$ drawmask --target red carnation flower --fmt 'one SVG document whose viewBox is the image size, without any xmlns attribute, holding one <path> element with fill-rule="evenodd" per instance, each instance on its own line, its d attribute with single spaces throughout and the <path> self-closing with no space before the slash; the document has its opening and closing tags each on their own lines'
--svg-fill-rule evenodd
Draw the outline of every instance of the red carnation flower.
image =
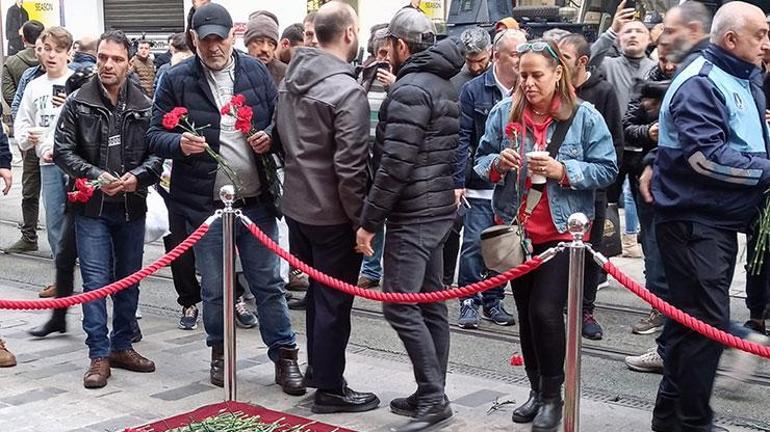
<svg viewBox="0 0 770 432">
<path fill-rule="evenodd" d="M 522 127 L 521 123 L 517 122 L 510 122 L 506 125 L 505 130 L 505 132 L 506 136 L 512 139 L 517 136 L 521 134 L 522 128 Z"/>
<path fill-rule="evenodd" d="M 230 115 L 231 109 L 231 104 L 229 103 L 225 105 L 224 105 L 220 111 L 221 115 Z"/>
<path fill-rule="evenodd" d="M 235 107 L 241 107 L 245 106 L 246 99 L 244 95 L 242 94 L 238 94 L 234 96 L 233 96 L 231 100 L 231 104 Z"/>
<path fill-rule="evenodd" d="M 243 106 L 238 108 L 236 114 L 237 120 L 242 121 L 251 122 L 253 115 L 253 111 L 251 107 L 247 106 Z"/>
<path fill-rule="evenodd" d="M 163 127 L 168 130 L 173 130 L 179 125 L 180 119 L 174 112 L 169 112 L 163 116 L 162 123 Z"/>
<path fill-rule="evenodd" d="M 522 366 L 524 363 L 523 357 L 520 355 L 514 354 L 511 358 L 509 363 L 513 366 Z"/>
</svg>

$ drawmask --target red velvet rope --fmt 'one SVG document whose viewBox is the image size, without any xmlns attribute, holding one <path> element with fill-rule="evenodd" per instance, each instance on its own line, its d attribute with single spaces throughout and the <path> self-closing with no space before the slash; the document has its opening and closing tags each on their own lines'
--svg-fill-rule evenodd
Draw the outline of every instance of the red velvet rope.
<svg viewBox="0 0 770 432">
<path fill-rule="evenodd" d="M 0 310 L 6 309 L 17 310 L 33 310 L 65 308 L 107 297 L 133 285 L 171 263 L 196 243 L 209 230 L 209 221 L 203 224 L 185 240 L 171 251 L 140 271 L 101 288 L 68 297 L 39 300 L 0 300 Z"/>
<path fill-rule="evenodd" d="M 348 294 L 372 300 L 389 303 L 432 303 L 469 296 L 492 288 L 522 276 L 536 269 L 545 262 L 542 257 L 535 257 L 515 268 L 486 280 L 463 287 L 433 292 L 417 293 L 385 293 L 380 291 L 364 289 L 344 282 L 320 272 L 301 261 L 287 251 L 283 249 L 253 223 L 241 218 L 247 228 L 265 247 L 285 260 L 292 266 L 302 271 L 312 278 L 326 286 Z"/>
<path fill-rule="evenodd" d="M 666 316 L 712 340 L 729 347 L 734 348 L 766 358 L 770 358 L 770 347 L 745 340 L 709 325 L 665 302 L 619 270 L 615 265 L 607 261 L 603 266 L 604 270 L 629 290 Z"/>
</svg>

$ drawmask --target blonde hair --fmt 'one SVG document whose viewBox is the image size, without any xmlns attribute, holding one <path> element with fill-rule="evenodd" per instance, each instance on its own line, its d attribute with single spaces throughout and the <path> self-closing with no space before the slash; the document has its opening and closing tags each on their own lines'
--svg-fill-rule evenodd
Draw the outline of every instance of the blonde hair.
<svg viewBox="0 0 770 432">
<path fill-rule="evenodd" d="M 561 102 L 559 109 L 555 112 L 548 112 L 555 120 L 562 121 L 569 119 L 574 109 L 580 103 L 571 84 L 571 79 L 569 71 L 558 47 L 553 41 L 540 39 L 529 43 L 535 44 L 541 42 L 547 44 L 556 56 L 557 58 L 553 57 L 547 48 L 539 52 L 531 50 L 519 55 L 521 56 L 531 53 L 543 56 L 554 70 L 561 65 L 562 72 L 560 80 L 556 83 L 556 89 L 554 96 L 559 98 Z M 521 80 L 519 80 L 512 98 L 513 100 L 509 120 L 514 123 L 522 121 L 525 108 L 528 105 Z"/>
</svg>

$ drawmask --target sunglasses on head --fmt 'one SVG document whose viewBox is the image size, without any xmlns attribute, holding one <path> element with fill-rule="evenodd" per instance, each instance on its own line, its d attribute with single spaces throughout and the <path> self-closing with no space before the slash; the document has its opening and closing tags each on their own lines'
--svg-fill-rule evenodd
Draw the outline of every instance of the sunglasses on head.
<svg viewBox="0 0 770 432">
<path fill-rule="evenodd" d="M 550 46 L 547 42 L 535 42 L 533 43 L 523 43 L 519 45 L 516 50 L 518 54 L 523 54 L 530 51 L 540 53 L 546 51 L 550 54 L 553 59 L 559 61 L 559 57 Z"/>
</svg>

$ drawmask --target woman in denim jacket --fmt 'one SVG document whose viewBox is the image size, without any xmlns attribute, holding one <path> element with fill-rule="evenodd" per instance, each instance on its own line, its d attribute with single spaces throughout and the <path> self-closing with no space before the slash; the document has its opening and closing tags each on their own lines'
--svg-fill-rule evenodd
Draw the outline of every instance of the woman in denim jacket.
<svg viewBox="0 0 770 432">
<path fill-rule="evenodd" d="M 612 138 L 603 118 L 591 104 L 577 100 L 558 48 L 550 42 L 535 41 L 520 45 L 517 49 L 520 56 L 520 79 L 514 95 L 499 102 L 491 111 L 475 160 L 475 170 L 482 177 L 494 183 L 493 206 L 498 223 L 510 224 L 516 219 L 521 225 L 535 255 L 563 241 L 572 240 L 567 230 L 567 218 L 578 211 L 593 219 L 594 211 L 594 190 L 611 185 L 618 172 Z M 561 419 L 561 386 L 564 380 L 565 332 L 563 312 L 567 296 L 569 253 L 561 252 L 553 259 L 525 277 L 513 281 L 513 292 L 519 314 L 522 352 L 532 391 L 529 400 L 513 412 L 513 421 L 519 423 L 533 422 L 532 432 L 555 431 Z M 554 159 L 546 154 L 522 157 L 531 151 L 545 151 L 559 122 L 568 121 L 574 112 L 574 118 Z M 527 210 L 527 197 L 534 188 L 542 193 L 538 201 L 531 200 Z M 533 184 L 532 174 L 541 179 L 546 178 L 545 184 Z"/>
</svg>

